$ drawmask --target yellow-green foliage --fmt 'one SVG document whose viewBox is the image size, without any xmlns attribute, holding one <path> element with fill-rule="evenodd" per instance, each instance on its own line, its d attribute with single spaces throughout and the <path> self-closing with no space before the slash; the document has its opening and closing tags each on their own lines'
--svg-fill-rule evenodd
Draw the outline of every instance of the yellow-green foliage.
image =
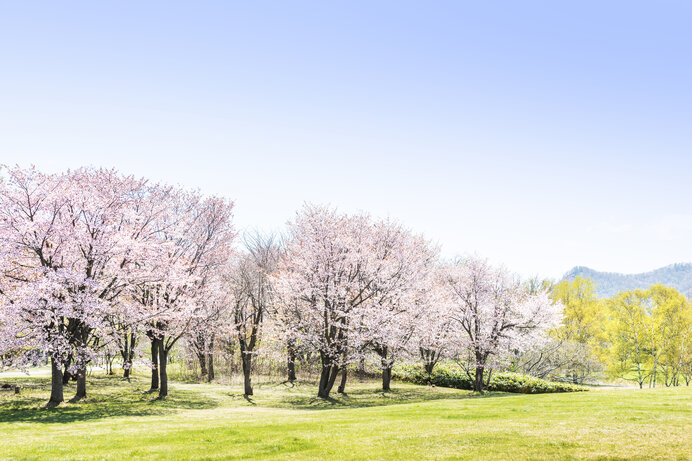
<svg viewBox="0 0 692 461">
<path fill-rule="evenodd" d="M 563 323 L 551 334 L 556 341 L 571 341 L 584 345 L 586 353 L 593 358 L 597 358 L 605 365 L 610 376 L 634 380 L 642 387 L 647 380 L 652 386 L 657 384 L 676 385 L 692 381 L 692 305 L 678 290 L 662 285 L 654 285 L 645 290 L 639 289 L 623 292 L 609 299 L 597 299 L 596 288 L 591 280 L 578 277 L 571 281 L 563 281 L 552 286 L 553 300 L 560 302 L 565 306 Z M 569 363 L 567 373 L 579 367 L 579 361 Z"/>
<path fill-rule="evenodd" d="M 572 281 L 563 281 L 556 284 L 552 287 L 552 297 L 555 301 L 560 302 L 565 306 L 562 326 L 553 333 L 560 339 L 575 341 L 580 343 L 596 345 L 602 340 L 605 315 L 604 303 L 597 298 L 595 287 L 592 281 L 578 276 Z"/>
<path fill-rule="evenodd" d="M 634 290 L 620 293 L 608 301 L 609 317 L 606 326 L 608 346 L 604 355 L 609 370 L 612 375 L 635 379 L 641 387 L 647 379 L 654 386 L 660 376 L 666 385 L 678 384 L 681 378 L 689 378 L 689 351 L 692 334 L 692 308 L 689 301 L 675 289 L 660 285 L 655 285 L 646 290 Z"/>
<path fill-rule="evenodd" d="M 578 277 L 571 281 L 562 281 L 552 286 L 551 293 L 553 300 L 560 303 L 564 306 L 563 318 L 561 326 L 550 333 L 554 341 L 561 344 L 561 349 L 566 351 L 563 364 L 559 369 L 567 376 L 585 378 L 601 367 L 602 353 L 607 346 L 606 322 L 607 316 L 606 302 L 597 298 L 595 287 L 592 280 Z"/>
</svg>

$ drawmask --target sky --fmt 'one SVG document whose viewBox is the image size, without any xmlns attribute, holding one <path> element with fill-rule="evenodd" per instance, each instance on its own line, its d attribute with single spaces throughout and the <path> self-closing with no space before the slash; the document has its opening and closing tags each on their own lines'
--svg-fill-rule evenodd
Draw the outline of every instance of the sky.
<svg viewBox="0 0 692 461">
<path fill-rule="evenodd" d="M 477 254 L 523 275 L 558 278 L 576 264 L 600 270 L 634 273 L 692 259 L 692 2 L 655 1 L 514 2 L 302 1 L 202 2 L 0 2 L 0 162 L 56 171 L 82 166 L 113 167 L 120 171 L 233 198 L 238 230 L 280 231 L 305 202 L 327 203 L 341 210 L 394 218 L 440 245 L 443 256 Z"/>
</svg>

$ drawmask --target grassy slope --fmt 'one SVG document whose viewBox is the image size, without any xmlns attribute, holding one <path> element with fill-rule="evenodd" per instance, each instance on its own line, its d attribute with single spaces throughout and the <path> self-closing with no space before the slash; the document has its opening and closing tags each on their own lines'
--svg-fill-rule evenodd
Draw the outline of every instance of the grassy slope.
<svg viewBox="0 0 692 461">
<path fill-rule="evenodd" d="M 46 378 L 6 379 L 26 385 L 20 399 L 6 391 L 0 392 L 0 457 L 16 459 L 104 459 L 145 458 L 246 459 L 250 458 L 411 459 L 469 458 L 533 459 L 577 458 L 692 459 L 692 388 L 642 390 L 598 390 L 586 393 L 537 395 L 490 394 L 479 398 L 465 391 L 435 389 L 395 383 L 395 392 L 383 394 L 377 390 L 377 383 L 351 383 L 350 396 L 324 401 L 314 398 L 315 387 L 304 383 L 293 388 L 269 383 L 256 386 L 256 396 L 248 402 L 240 393 L 240 388 L 216 385 L 173 384 L 171 398 L 159 402 L 140 392 L 147 387 L 145 380 L 126 384 L 115 378 L 92 378 L 89 401 L 49 410 L 40 408 L 48 395 Z"/>
</svg>

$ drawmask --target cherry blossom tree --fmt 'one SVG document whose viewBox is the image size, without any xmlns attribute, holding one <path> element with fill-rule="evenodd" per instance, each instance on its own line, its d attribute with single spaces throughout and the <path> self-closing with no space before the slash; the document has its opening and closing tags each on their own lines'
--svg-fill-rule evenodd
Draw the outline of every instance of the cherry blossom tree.
<svg viewBox="0 0 692 461">
<path fill-rule="evenodd" d="M 340 372 L 342 379 L 339 391 L 344 393 L 348 365 L 373 350 L 380 358 L 383 390 L 389 390 L 393 363 L 405 353 L 419 353 L 429 374 L 442 356 L 455 357 L 465 368 L 477 391 L 482 391 L 491 370 L 545 340 L 545 332 L 559 323 L 561 309 L 543 289 L 529 290 L 509 273 L 475 257 L 439 265 L 437 249 L 419 235 L 390 220 L 374 220 L 364 214 L 346 214 L 325 206 L 305 205 L 288 226 L 288 237 L 280 252 L 275 238 L 250 237 L 241 253 L 233 249 L 232 202 L 102 169 L 85 168 L 53 174 L 3 165 L 4 180 L 0 182 L 0 360 L 19 368 L 51 361 L 51 405 L 62 403 L 64 377 L 76 376 L 78 399 L 86 396 L 86 366 L 107 349 L 109 358 L 119 349 L 126 378 L 132 365 L 139 332 L 146 334 L 151 343 L 152 365 L 151 389 L 164 398 L 168 393 L 167 363 L 170 351 L 183 336 L 197 355 L 208 379 L 213 379 L 213 352 L 216 339 L 238 341 L 247 396 L 253 393 L 251 377 L 254 356 L 262 351 L 258 344 L 269 342 L 278 354 L 287 345 L 289 381 L 295 380 L 295 362 L 298 351 L 318 356 L 321 364 L 318 395 L 327 399 Z"/>
<path fill-rule="evenodd" d="M 77 399 L 86 396 L 86 365 L 94 357 L 94 349 L 108 343 L 113 338 L 110 319 L 121 314 L 124 303 L 120 296 L 130 280 L 128 271 L 135 266 L 142 254 L 135 235 L 143 223 L 132 210 L 147 181 L 119 174 L 111 170 L 80 169 L 50 176 L 31 168 L 5 167 L 6 179 L 0 186 L 0 239 L 9 256 L 3 259 L 3 327 L 8 328 L 4 335 L 18 341 L 25 353 L 17 355 L 18 359 L 44 354 L 51 359 L 53 384 L 50 403 L 57 404 L 63 401 L 62 366 L 69 362 L 77 377 Z"/>
<path fill-rule="evenodd" d="M 0 243 L 2 247 L 0 301 L 1 354 L 8 356 L 18 365 L 37 362 L 42 357 L 50 358 L 52 365 L 52 388 L 50 404 L 63 402 L 63 367 L 69 363 L 68 371 L 77 375 L 77 399 L 86 396 L 86 365 L 94 358 L 97 349 L 117 342 L 123 330 L 145 323 L 160 347 L 156 351 L 163 363 L 161 396 L 167 394 L 165 362 L 168 353 L 192 318 L 200 312 L 199 305 L 219 289 L 214 283 L 215 270 L 228 256 L 233 233 L 230 224 L 232 204 L 222 199 L 203 199 L 199 194 L 159 185 L 104 169 L 80 169 L 52 175 L 42 173 L 33 168 L 4 167 L 5 180 L 0 183 Z M 125 362 L 131 361 L 131 338 Z"/>
<path fill-rule="evenodd" d="M 421 237 L 413 235 L 398 224 L 386 221 L 374 222 L 366 215 L 347 215 L 322 206 L 306 205 L 289 226 L 289 237 L 275 279 L 276 288 L 283 308 L 288 339 L 318 352 L 322 365 L 318 395 L 327 399 L 340 371 L 344 371 L 346 364 L 358 357 L 367 345 L 378 348 L 383 358 L 384 386 L 388 387 L 393 352 L 400 350 L 411 335 L 409 309 L 415 305 L 415 296 L 435 254 Z"/>
<path fill-rule="evenodd" d="M 452 305 L 451 317 L 457 330 L 456 340 L 457 355 L 473 382 L 475 391 L 481 392 L 485 386 L 484 373 L 487 369 L 491 370 L 514 351 L 525 350 L 539 342 L 547 340 L 546 331 L 560 324 L 562 305 L 553 302 L 546 291 L 531 294 L 519 281 L 504 269 L 492 267 L 486 260 L 472 257 L 446 265 L 444 279 Z"/>
<path fill-rule="evenodd" d="M 68 276 L 62 269 L 63 252 L 69 244 L 63 228 L 65 224 L 61 217 L 66 202 L 64 192 L 68 187 L 67 181 L 42 174 L 34 169 L 26 170 L 4 167 L 5 179 L 0 184 L 0 234 L 2 253 L 2 320 L 2 353 L 16 365 L 21 366 L 39 359 L 43 353 L 50 358 L 52 367 L 52 388 L 50 404 L 58 404 L 64 400 L 62 384 L 62 366 L 70 352 L 70 339 L 67 329 L 67 317 L 72 299 L 67 297 L 60 284 L 61 275 Z"/>
<path fill-rule="evenodd" d="M 186 336 L 188 349 L 193 352 L 199 362 L 201 379 L 211 382 L 215 379 L 214 353 L 217 336 L 223 325 L 222 315 L 226 314 L 226 307 L 217 303 L 210 304 L 205 302 L 202 309 L 209 309 L 206 315 L 197 317 Z"/>
<path fill-rule="evenodd" d="M 425 320 L 422 310 L 425 297 L 431 283 L 432 270 L 437 259 L 437 249 L 432 247 L 422 236 L 415 235 L 397 223 L 388 220 L 374 223 L 374 241 L 372 258 L 379 270 L 369 273 L 374 278 L 369 282 L 375 293 L 374 297 L 361 309 L 360 326 L 363 330 L 363 336 L 369 338 L 367 343 L 380 357 L 382 372 L 382 388 L 386 391 L 390 390 L 392 368 L 396 358 L 406 351 L 417 328 L 426 328 L 419 323 Z"/>
<path fill-rule="evenodd" d="M 286 289 L 285 293 L 275 289 L 274 292 L 275 297 L 272 312 L 274 315 L 273 321 L 268 323 L 268 328 L 271 336 L 277 339 L 285 345 L 287 378 L 285 382 L 293 383 L 297 380 L 296 369 L 296 364 L 302 351 L 310 351 L 310 345 L 300 343 L 299 325 L 303 325 L 303 312 L 302 303 L 292 297 L 292 293 Z M 272 282 L 276 277 L 276 273 L 271 276 Z"/>
<path fill-rule="evenodd" d="M 449 357 L 454 343 L 454 326 L 452 320 L 452 313 L 449 292 L 444 284 L 444 267 L 439 265 L 434 268 L 425 290 L 423 290 L 418 299 L 420 313 L 417 319 L 413 337 L 410 343 L 411 353 L 420 355 L 425 370 L 428 374 L 432 373 L 435 366 L 443 357 Z"/>
<path fill-rule="evenodd" d="M 279 252 L 278 242 L 275 237 L 256 234 L 246 236 L 244 244 L 245 250 L 236 260 L 227 275 L 226 281 L 231 293 L 231 306 L 228 313 L 231 335 L 237 339 L 241 356 L 242 369 L 244 380 L 244 392 L 246 396 L 253 395 L 251 376 L 253 356 L 261 338 L 261 330 L 264 319 L 269 312 L 274 298 L 273 289 L 270 277 L 277 264 Z"/>
<path fill-rule="evenodd" d="M 179 190 L 173 190 L 165 196 L 165 212 L 157 214 L 156 237 L 159 243 L 153 246 L 152 254 L 144 269 L 147 275 L 134 286 L 132 296 L 139 302 L 138 319 L 145 324 L 147 335 L 151 341 L 152 367 L 151 391 L 158 390 L 160 398 L 168 396 L 167 364 L 169 352 L 178 341 L 193 325 L 204 321 L 216 311 L 207 304 L 215 302 L 222 288 L 220 284 L 222 269 L 233 253 L 231 247 L 234 236 L 232 225 L 232 203 L 216 197 L 204 198 L 198 193 Z"/>
<path fill-rule="evenodd" d="M 345 364 L 348 348 L 354 348 L 363 342 L 354 324 L 358 319 L 360 307 L 375 295 L 372 277 L 369 273 L 377 269 L 372 260 L 372 229 L 369 218 L 363 215 L 349 216 L 321 206 L 306 205 L 289 225 L 289 238 L 275 278 L 275 285 L 284 305 L 300 310 L 300 316 L 290 316 L 292 323 L 285 326 L 291 331 L 288 336 L 319 353 L 322 367 L 318 391 L 318 397 L 328 398 L 339 371 Z"/>
</svg>

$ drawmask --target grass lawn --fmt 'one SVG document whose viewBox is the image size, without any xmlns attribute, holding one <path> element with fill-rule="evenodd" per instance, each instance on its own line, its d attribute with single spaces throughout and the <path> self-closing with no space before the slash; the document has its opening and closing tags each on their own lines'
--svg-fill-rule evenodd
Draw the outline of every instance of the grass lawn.
<svg viewBox="0 0 692 461">
<path fill-rule="evenodd" d="M 90 377 L 88 400 L 51 409 L 42 408 L 49 395 L 48 378 L 0 378 L 2 382 L 20 383 L 23 387 L 21 396 L 0 390 L 0 459 L 242 459 L 261 458 L 284 459 L 519 459 L 692 459 L 692 388 L 625 389 L 600 389 L 585 393 L 530 395 L 490 394 L 475 397 L 471 392 L 394 383 L 394 390 L 385 394 L 378 390 L 378 382 L 350 383 L 350 394 L 326 401 L 315 398 L 315 384 L 301 383 L 293 387 L 275 383 L 258 383 L 253 399 L 245 399 L 239 386 L 171 383 L 171 396 L 162 402 L 142 393 L 148 382 L 141 376 L 129 384 L 113 377 Z M 74 389 L 65 389 L 68 398 Z"/>
</svg>

